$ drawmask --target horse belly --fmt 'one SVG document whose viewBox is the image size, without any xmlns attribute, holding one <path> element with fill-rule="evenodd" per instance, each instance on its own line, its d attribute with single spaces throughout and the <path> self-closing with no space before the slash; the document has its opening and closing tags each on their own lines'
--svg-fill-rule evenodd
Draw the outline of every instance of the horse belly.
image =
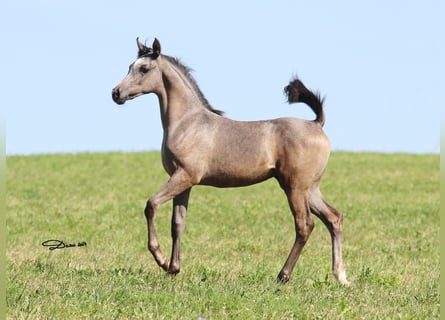
<svg viewBox="0 0 445 320">
<path fill-rule="evenodd" d="M 252 159 L 236 159 L 230 158 L 225 161 L 219 161 L 210 167 L 211 168 L 201 180 L 200 184 L 218 187 L 233 187 L 246 186 L 258 183 L 268 179 L 274 176 L 275 166 L 268 161 L 252 161 Z"/>
</svg>

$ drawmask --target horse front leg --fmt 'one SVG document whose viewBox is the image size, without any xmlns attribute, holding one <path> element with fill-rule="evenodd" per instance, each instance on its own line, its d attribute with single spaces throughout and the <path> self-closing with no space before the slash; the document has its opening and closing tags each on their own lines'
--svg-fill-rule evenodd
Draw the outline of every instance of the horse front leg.
<svg viewBox="0 0 445 320">
<path fill-rule="evenodd" d="M 187 211 L 189 198 L 191 189 L 188 189 L 173 199 L 173 209 L 171 226 L 172 242 L 172 248 L 171 259 L 170 264 L 168 268 L 168 273 L 171 275 L 176 275 L 180 270 L 180 262 L 181 240 L 182 235 L 185 228 L 185 219 Z"/>
<path fill-rule="evenodd" d="M 168 271 L 169 267 L 168 259 L 162 254 L 157 237 L 155 218 L 156 212 L 163 203 L 190 189 L 192 185 L 188 176 L 183 170 L 177 170 L 171 177 L 167 184 L 165 184 L 161 190 L 148 200 L 144 211 L 147 222 L 148 234 L 148 249 L 152 254 L 157 264 L 165 270 Z"/>
<path fill-rule="evenodd" d="M 162 253 L 160 249 L 159 243 L 157 239 L 157 234 L 156 230 L 155 217 L 156 212 L 160 205 L 155 206 L 153 201 L 151 198 L 147 203 L 145 210 L 145 216 L 147 221 L 148 233 L 148 249 L 152 254 L 155 260 L 160 267 L 167 271 L 168 269 L 168 261 Z"/>
</svg>

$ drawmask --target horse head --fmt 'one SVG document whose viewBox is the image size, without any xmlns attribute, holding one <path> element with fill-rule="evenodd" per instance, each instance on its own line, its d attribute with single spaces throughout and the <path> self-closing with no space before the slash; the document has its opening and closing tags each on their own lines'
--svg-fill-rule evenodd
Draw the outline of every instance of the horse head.
<svg viewBox="0 0 445 320">
<path fill-rule="evenodd" d="M 162 77 L 158 65 L 158 59 L 161 54 L 161 48 L 159 40 L 155 38 L 151 49 L 139 41 L 139 38 L 136 39 L 138 50 L 137 59 L 130 65 L 128 73 L 124 79 L 112 91 L 112 99 L 119 105 L 123 104 L 128 100 L 130 100 L 147 93 L 155 93 L 159 90 L 159 86 L 162 81 Z"/>
</svg>

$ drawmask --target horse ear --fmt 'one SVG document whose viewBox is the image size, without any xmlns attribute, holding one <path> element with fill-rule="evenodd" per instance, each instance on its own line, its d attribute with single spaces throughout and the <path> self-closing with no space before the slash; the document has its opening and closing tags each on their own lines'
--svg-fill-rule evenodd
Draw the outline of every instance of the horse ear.
<svg viewBox="0 0 445 320">
<path fill-rule="evenodd" d="M 159 40 L 156 38 L 155 37 L 153 44 L 152 43 L 153 53 L 156 59 L 161 53 L 161 46 Z"/>
<path fill-rule="evenodd" d="M 138 51 L 138 58 L 142 56 L 147 54 L 152 53 L 152 50 L 144 45 L 144 44 L 140 42 L 139 37 L 135 40 L 137 41 Z"/>
</svg>

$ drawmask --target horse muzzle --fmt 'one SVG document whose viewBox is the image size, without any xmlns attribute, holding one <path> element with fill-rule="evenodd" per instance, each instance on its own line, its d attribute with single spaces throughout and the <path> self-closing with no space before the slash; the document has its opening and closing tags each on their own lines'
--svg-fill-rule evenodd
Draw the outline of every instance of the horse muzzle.
<svg viewBox="0 0 445 320">
<path fill-rule="evenodd" d="M 126 99 L 122 99 L 120 93 L 119 87 L 114 87 L 112 91 L 112 98 L 115 103 L 121 105 L 125 103 Z"/>
</svg>

